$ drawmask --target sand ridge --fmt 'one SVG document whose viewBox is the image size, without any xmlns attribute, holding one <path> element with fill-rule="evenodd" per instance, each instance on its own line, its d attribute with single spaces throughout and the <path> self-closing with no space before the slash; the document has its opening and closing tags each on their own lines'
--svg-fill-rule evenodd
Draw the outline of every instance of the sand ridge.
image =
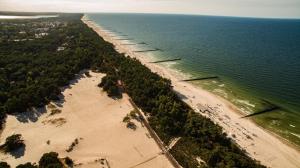
<svg viewBox="0 0 300 168">
<path fill-rule="evenodd" d="M 155 167 L 162 168 L 171 168 L 172 166 L 165 156 L 161 154 L 161 151 L 153 139 L 149 136 L 146 128 L 136 121 L 137 128 L 135 131 L 127 128 L 125 123 L 122 122 L 124 116 L 130 112 L 133 108 L 128 99 L 128 95 L 124 94 L 122 99 L 116 100 L 110 98 L 97 86 L 104 74 L 90 72 L 91 77 L 87 77 L 82 74 L 68 87 L 66 87 L 62 94 L 63 101 L 53 103 L 45 109 L 41 109 L 35 113 L 30 112 L 16 116 L 9 115 L 6 121 L 6 125 L 0 137 L 0 143 L 4 142 L 6 137 L 14 133 L 21 133 L 25 142 L 26 146 L 25 150 L 19 152 L 19 156 L 13 156 L 9 154 L 0 153 L 0 160 L 8 162 L 13 167 L 19 164 L 29 162 L 38 162 L 43 153 L 53 151 L 58 152 L 60 157 L 68 156 L 74 160 L 77 167 L 89 168 L 102 166 L 114 168 L 128 168 L 138 164 L 138 167 L 151 168 Z M 62 110 L 52 113 L 53 109 L 57 109 Z M 66 151 L 73 144 L 72 150 Z"/>
</svg>

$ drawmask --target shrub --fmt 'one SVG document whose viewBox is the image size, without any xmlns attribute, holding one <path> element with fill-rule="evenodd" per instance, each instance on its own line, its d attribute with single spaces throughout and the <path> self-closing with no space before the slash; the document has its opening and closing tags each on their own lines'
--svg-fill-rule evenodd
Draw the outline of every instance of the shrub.
<svg viewBox="0 0 300 168">
<path fill-rule="evenodd" d="M 16 168 L 38 168 L 38 166 L 29 162 L 27 163 L 18 165 Z"/>
<path fill-rule="evenodd" d="M 23 146 L 25 146 L 24 141 L 23 142 L 21 134 L 14 134 L 6 138 L 5 144 L 3 145 L 5 152 L 10 152 L 19 148 Z"/>
<path fill-rule="evenodd" d="M 59 109 L 52 109 L 50 115 L 49 113 L 50 116 L 53 115 L 61 113 L 61 110 Z"/>
<path fill-rule="evenodd" d="M 74 140 L 74 143 L 73 141 L 66 151 L 67 152 L 71 152 L 78 143 L 79 145 L 79 142 L 77 138 Z"/>
<path fill-rule="evenodd" d="M 107 74 L 106 76 L 102 78 L 100 84 L 99 82 L 98 86 L 103 88 L 104 91 L 106 91 L 108 96 L 111 97 L 121 98 L 122 95 L 117 85 L 117 79 L 116 77 L 111 75 L 112 74 Z"/>
<path fill-rule="evenodd" d="M 6 162 L 0 162 L 0 168 L 10 168 L 10 164 L 9 166 Z"/>
<path fill-rule="evenodd" d="M 70 166 L 73 166 L 74 163 L 72 159 L 68 157 L 65 158 L 65 162 L 68 166 L 72 167 Z"/>
<path fill-rule="evenodd" d="M 54 152 L 49 152 L 51 153 L 44 153 L 39 162 L 39 168 L 63 168 L 63 164 L 60 161 L 58 157 L 58 153 Z"/>
<path fill-rule="evenodd" d="M 88 72 L 90 71 L 87 71 L 83 73 L 88 77 L 91 77 L 90 73 Z"/>
<path fill-rule="evenodd" d="M 136 112 L 137 114 L 136 110 L 132 110 L 129 114 L 132 119 L 136 119 L 137 117 Z"/>
<path fill-rule="evenodd" d="M 51 109 L 55 109 L 56 107 L 56 106 L 50 103 L 46 106 Z"/>
<path fill-rule="evenodd" d="M 123 118 L 123 122 L 127 123 L 130 122 L 130 116 L 129 118 L 128 114 Z"/>
<path fill-rule="evenodd" d="M 136 127 L 138 127 L 134 124 L 136 123 L 134 123 L 130 121 L 130 122 L 127 123 L 127 128 L 129 128 L 135 130 L 136 130 Z"/>
</svg>

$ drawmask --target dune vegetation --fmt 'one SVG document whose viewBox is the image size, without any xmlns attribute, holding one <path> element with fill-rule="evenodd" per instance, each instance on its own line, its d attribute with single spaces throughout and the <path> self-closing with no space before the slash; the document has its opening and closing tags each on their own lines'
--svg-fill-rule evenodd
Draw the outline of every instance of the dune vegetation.
<svg viewBox="0 0 300 168">
<path fill-rule="evenodd" d="M 101 72 L 107 74 L 98 84 L 112 97 L 121 98 L 118 81 L 122 82 L 123 89 L 146 115 L 152 127 L 163 141 L 167 144 L 174 138 L 182 137 L 170 152 L 183 167 L 218 167 L 264 167 L 251 158 L 223 133 L 222 128 L 215 124 L 211 120 L 196 113 L 186 104 L 178 98 L 172 89 L 171 81 L 160 76 L 141 64 L 138 60 L 117 52 L 112 44 L 105 41 L 83 23 L 79 20 L 83 15 L 62 15 L 57 18 L 40 19 L 32 21 L 1 21 L 0 33 L 5 35 L 0 38 L 0 107 L 1 121 L 4 122 L 6 114 L 18 113 L 23 112 L 33 107 L 41 107 L 50 101 L 59 99 L 60 87 L 65 86 L 80 70 L 91 69 L 96 72 Z M 52 153 L 43 155 L 39 163 L 40 167 L 47 167 L 48 162 L 58 167 L 62 164 L 57 161 L 57 155 Z M 33 31 L 42 28 L 43 34 Z M 205 164 L 199 163 L 199 158 L 203 159 Z"/>
</svg>

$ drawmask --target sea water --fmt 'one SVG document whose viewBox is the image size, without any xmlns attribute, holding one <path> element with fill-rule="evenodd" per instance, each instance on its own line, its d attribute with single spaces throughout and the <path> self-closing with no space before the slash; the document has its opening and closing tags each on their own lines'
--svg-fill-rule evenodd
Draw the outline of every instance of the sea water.
<svg viewBox="0 0 300 168">
<path fill-rule="evenodd" d="M 272 131 L 296 144 L 300 145 L 300 20 L 294 19 L 272 19 L 250 18 L 208 16 L 190 15 L 170 15 L 148 14 L 88 14 L 88 18 L 117 35 L 134 39 L 127 43 L 137 43 L 144 42 L 148 45 L 143 44 L 139 45 L 142 48 L 154 49 L 159 47 L 162 51 L 151 52 L 155 55 L 157 60 L 175 58 L 181 58 L 181 61 L 160 65 L 169 67 L 193 77 L 219 76 L 219 79 L 195 81 L 191 83 L 208 90 L 228 100 L 240 108 L 243 113 L 248 114 L 264 110 L 277 105 L 281 108 L 276 110 L 251 117 L 259 125 Z"/>
</svg>

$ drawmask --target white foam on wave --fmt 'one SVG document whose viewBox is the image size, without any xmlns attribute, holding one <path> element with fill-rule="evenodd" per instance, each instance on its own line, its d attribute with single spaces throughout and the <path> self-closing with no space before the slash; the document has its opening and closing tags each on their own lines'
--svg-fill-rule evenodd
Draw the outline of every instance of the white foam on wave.
<svg viewBox="0 0 300 168">
<path fill-rule="evenodd" d="M 164 62 L 166 63 L 162 63 L 165 64 L 168 68 L 173 66 L 179 63 L 175 62 Z"/>
<path fill-rule="evenodd" d="M 223 97 L 228 98 L 228 95 L 224 90 L 220 89 L 214 89 L 213 92 L 221 94 Z"/>
<path fill-rule="evenodd" d="M 256 105 L 252 104 L 247 100 L 244 100 L 239 99 L 235 100 L 235 101 L 246 105 L 254 108 L 255 106 Z"/>
<path fill-rule="evenodd" d="M 271 123 L 271 125 L 275 125 L 279 126 L 280 124 L 281 123 L 277 120 L 272 120 Z"/>
<path fill-rule="evenodd" d="M 246 115 L 251 114 L 251 110 L 248 108 L 246 109 L 242 107 L 241 106 L 240 110 L 242 113 Z"/>
<path fill-rule="evenodd" d="M 295 136 L 300 139 L 300 135 L 295 133 L 290 132 L 290 134 L 291 134 Z"/>
<path fill-rule="evenodd" d="M 291 124 L 289 124 L 289 126 L 294 128 L 297 127 Z"/>
</svg>

